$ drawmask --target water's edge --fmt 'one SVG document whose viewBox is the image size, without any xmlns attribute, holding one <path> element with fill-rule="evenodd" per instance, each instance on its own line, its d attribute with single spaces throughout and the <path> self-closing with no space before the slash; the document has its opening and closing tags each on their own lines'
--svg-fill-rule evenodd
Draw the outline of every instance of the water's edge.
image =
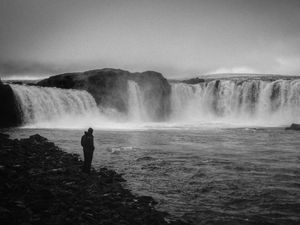
<svg viewBox="0 0 300 225">
<path fill-rule="evenodd" d="M 1 191 L 1 214 L 0 218 L 1 224 L 12 224 L 35 223 L 47 225 L 64 224 L 100 224 L 104 223 L 113 224 L 141 224 L 150 225 L 154 224 L 161 225 L 188 225 L 180 220 L 174 221 L 170 220 L 167 213 L 155 210 L 154 205 L 156 204 L 153 198 L 145 196 L 135 196 L 120 184 L 125 181 L 121 175 L 112 170 L 102 168 L 98 171 L 92 170 L 91 174 L 87 175 L 81 172 L 82 162 L 76 154 L 67 153 L 61 150 L 51 142 L 39 135 L 34 135 L 29 138 L 18 140 L 8 139 L 8 136 L 0 133 L 0 145 L 1 149 L 0 153 Z"/>
</svg>

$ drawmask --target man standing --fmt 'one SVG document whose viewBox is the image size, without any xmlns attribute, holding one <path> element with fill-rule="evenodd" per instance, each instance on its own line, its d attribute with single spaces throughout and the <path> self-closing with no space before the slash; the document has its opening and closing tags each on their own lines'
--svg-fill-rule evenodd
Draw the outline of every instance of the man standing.
<svg viewBox="0 0 300 225">
<path fill-rule="evenodd" d="M 90 172 L 91 164 L 93 156 L 94 148 L 94 144 L 93 129 L 91 128 L 90 127 L 86 133 L 82 136 L 81 140 L 81 144 L 83 148 L 84 156 L 84 162 L 83 166 L 82 171 L 89 174 Z"/>
</svg>

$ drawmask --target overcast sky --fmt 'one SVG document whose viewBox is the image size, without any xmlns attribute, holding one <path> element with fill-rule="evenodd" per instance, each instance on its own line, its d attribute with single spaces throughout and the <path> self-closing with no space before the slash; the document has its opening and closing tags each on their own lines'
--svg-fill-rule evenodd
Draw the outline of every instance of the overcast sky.
<svg viewBox="0 0 300 225">
<path fill-rule="evenodd" d="M 230 72 L 241 73 L 267 73 L 300 75 L 300 0 L 144 0 L 0 0 L 0 71 L 1 77 L 16 76 L 24 76 L 53 75 L 59 73 L 109 67 L 135 71 L 155 70 L 170 78 L 194 77 L 201 74 Z"/>
</svg>

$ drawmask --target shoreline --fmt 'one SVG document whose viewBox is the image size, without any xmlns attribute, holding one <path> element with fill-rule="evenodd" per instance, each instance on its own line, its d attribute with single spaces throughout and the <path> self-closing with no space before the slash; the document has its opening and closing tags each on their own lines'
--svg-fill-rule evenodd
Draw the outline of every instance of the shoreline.
<svg viewBox="0 0 300 225">
<path fill-rule="evenodd" d="M 71 224 L 79 224 L 128 225 L 140 224 L 147 225 L 187 225 L 188 223 L 178 220 L 172 220 L 168 213 L 159 211 L 155 209 L 156 202 L 152 197 L 146 196 L 136 196 L 122 186 L 122 182 L 126 182 L 121 175 L 112 170 L 101 168 L 98 171 L 93 168 L 91 174 L 87 175 L 81 172 L 82 161 L 77 154 L 71 154 L 65 152 L 59 148 L 52 142 L 37 134 L 25 139 L 9 139 L 9 135 L 0 134 L 0 224 L 21 224 L 25 225 L 36 224 L 50 225 Z"/>
</svg>

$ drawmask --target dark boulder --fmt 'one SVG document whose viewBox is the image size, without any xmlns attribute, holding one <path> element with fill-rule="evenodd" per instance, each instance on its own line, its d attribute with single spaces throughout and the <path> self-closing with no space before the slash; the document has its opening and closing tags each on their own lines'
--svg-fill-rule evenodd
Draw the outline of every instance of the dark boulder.
<svg viewBox="0 0 300 225">
<path fill-rule="evenodd" d="M 48 140 L 47 139 L 43 137 L 38 134 L 37 134 L 30 136 L 29 139 L 31 142 L 40 143 L 47 142 Z"/>
<path fill-rule="evenodd" d="M 291 126 L 286 128 L 286 130 L 299 130 L 300 132 L 300 124 L 293 124 L 295 123 L 291 124 Z"/>
<path fill-rule="evenodd" d="M 193 78 L 180 81 L 183 83 L 190 84 L 195 84 L 204 83 L 205 81 L 205 79 L 196 77 L 197 78 Z"/>
<path fill-rule="evenodd" d="M 19 110 L 17 102 L 14 94 L 12 89 L 9 85 L 3 84 L 0 79 L 0 128 L 6 127 L 10 127 L 20 125 L 22 121 L 21 120 L 20 110 Z"/>
<path fill-rule="evenodd" d="M 157 121 L 166 119 L 168 117 L 170 110 L 170 98 L 171 88 L 167 80 L 159 73 L 152 71 L 148 71 L 140 73 L 131 73 L 128 71 L 117 69 L 113 69 L 105 68 L 107 69 L 93 70 L 84 72 L 60 74 L 40 81 L 36 85 L 48 87 L 56 87 L 68 89 L 75 89 L 86 90 L 94 97 L 97 104 L 103 107 L 114 108 L 121 112 L 127 112 L 128 108 L 128 99 L 129 95 L 128 90 L 128 81 L 136 81 L 143 92 L 146 100 L 145 105 L 147 111 L 150 119 Z"/>
<path fill-rule="evenodd" d="M 0 133 L 0 139 L 8 139 L 9 137 L 9 135 L 8 134 Z"/>
</svg>

